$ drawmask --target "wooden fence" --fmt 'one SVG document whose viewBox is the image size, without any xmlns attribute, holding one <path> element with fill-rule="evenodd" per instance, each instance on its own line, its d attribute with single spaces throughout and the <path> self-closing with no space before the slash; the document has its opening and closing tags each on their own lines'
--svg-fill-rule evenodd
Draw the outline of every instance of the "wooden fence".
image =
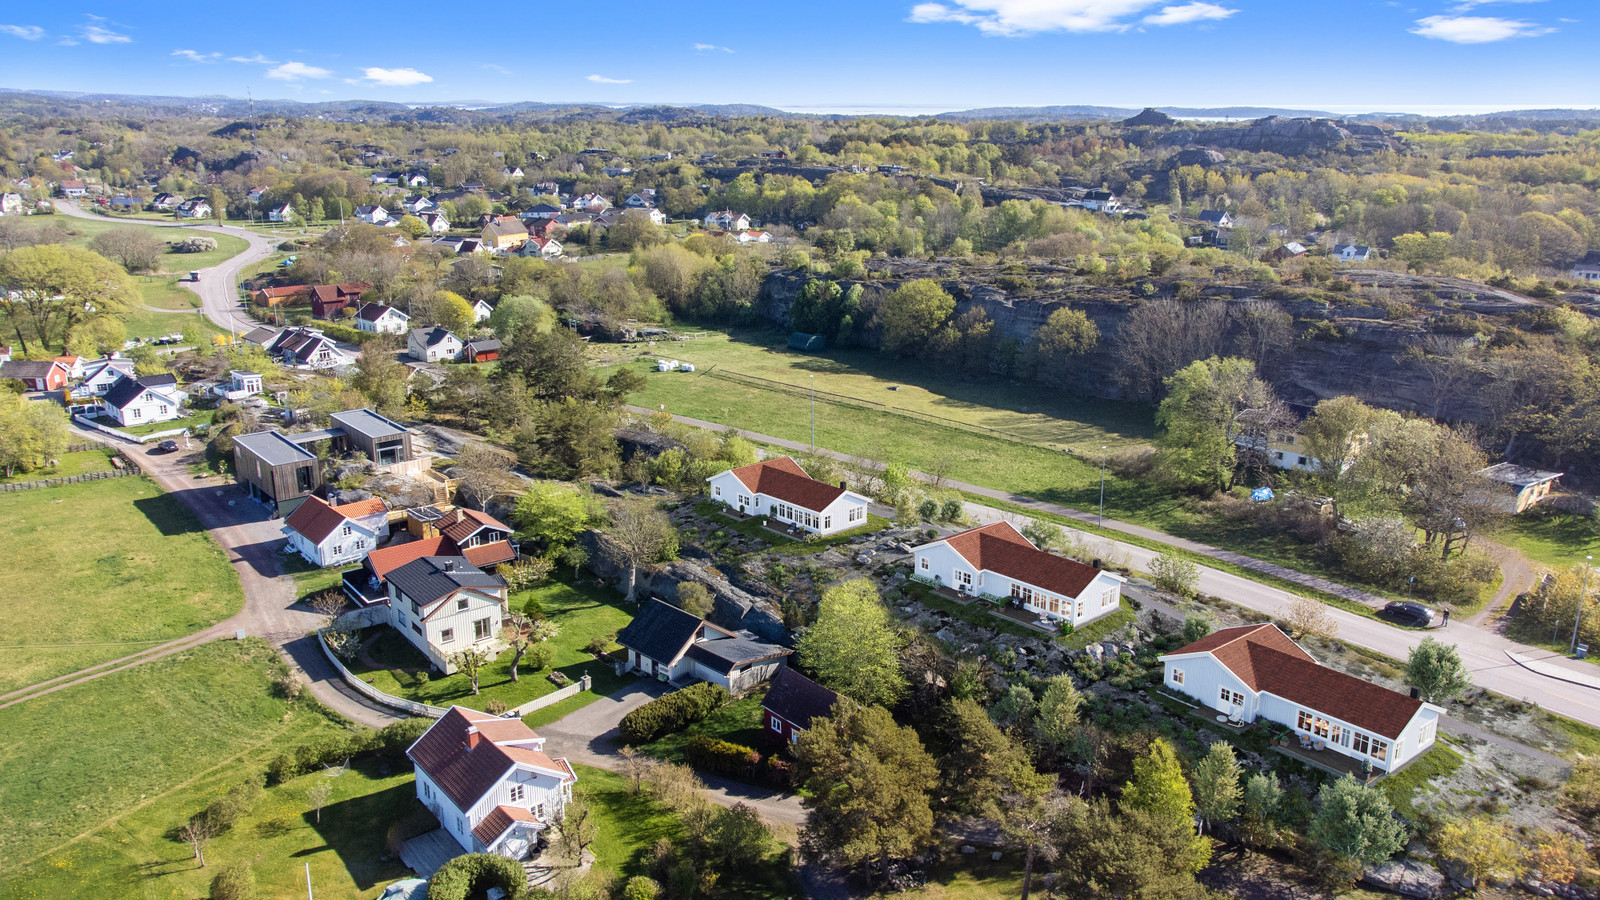
<svg viewBox="0 0 1600 900">
<path fill-rule="evenodd" d="M 6 484 L 0 484 L 0 492 L 15 492 L 73 484 L 99 480 L 141 475 L 143 473 L 137 462 L 119 450 L 114 458 L 122 461 L 122 468 L 114 468 L 108 471 L 87 473 L 72 476 Z M 83 450 L 104 449 L 103 445 L 89 444 L 87 445 L 70 445 L 67 452 L 79 452 Z"/>
</svg>

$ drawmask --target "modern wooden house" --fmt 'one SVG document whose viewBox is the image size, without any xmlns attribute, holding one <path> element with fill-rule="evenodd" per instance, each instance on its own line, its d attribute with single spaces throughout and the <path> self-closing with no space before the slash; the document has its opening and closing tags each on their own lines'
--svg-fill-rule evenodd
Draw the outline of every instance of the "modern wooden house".
<svg viewBox="0 0 1600 900">
<path fill-rule="evenodd" d="M 313 453 L 280 432 L 265 431 L 235 436 L 234 441 L 234 464 L 236 480 L 246 488 L 251 498 L 271 505 L 279 515 L 287 517 L 324 484 L 320 462 Z"/>
</svg>

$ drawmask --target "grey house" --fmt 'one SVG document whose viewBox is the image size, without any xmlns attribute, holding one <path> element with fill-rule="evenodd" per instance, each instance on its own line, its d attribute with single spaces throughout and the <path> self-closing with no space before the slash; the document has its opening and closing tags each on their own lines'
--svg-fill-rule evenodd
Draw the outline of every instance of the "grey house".
<svg viewBox="0 0 1600 900">
<path fill-rule="evenodd" d="M 330 417 L 335 427 L 334 445 L 336 452 L 364 454 L 375 465 L 388 465 L 413 459 L 411 433 L 405 427 L 370 409 L 364 408 L 335 413 Z M 336 434 L 342 428 L 343 435 Z"/>
<path fill-rule="evenodd" d="M 237 481 L 246 488 L 251 498 L 269 503 L 280 516 L 286 517 L 324 484 L 320 463 L 315 455 L 299 444 L 275 430 L 235 436 L 234 441 L 234 467 Z"/>
</svg>

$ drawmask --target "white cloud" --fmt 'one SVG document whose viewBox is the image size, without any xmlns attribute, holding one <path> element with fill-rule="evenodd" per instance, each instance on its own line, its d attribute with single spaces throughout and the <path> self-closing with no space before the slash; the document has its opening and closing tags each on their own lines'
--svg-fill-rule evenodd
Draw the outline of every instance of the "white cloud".
<svg viewBox="0 0 1600 900">
<path fill-rule="evenodd" d="M 93 24 L 82 27 L 81 34 L 83 38 L 94 44 L 113 44 L 132 43 L 132 38 L 126 35 L 114 32 L 99 25 Z"/>
<path fill-rule="evenodd" d="M 692 45 L 694 50 L 701 53 L 708 52 L 720 52 L 732 54 L 736 52 L 729 47 L 707 43 L 696 43 Z"/>
<path fill-rule="evenodd" d="M 1514 38 L 1538 36 L 1551 33 L 1556 29 L 1529 22 L 1495 17 L 1436 15 L 1417 20 L 1412 33 L 1428 38 L 1463 44 L 1489 43 Z"/>
<path fill-rule="evenodd" d="M 261 53 L 256 53 L 248 57 L 240 56 L 235 56 L 229 57 L 230 61 L 238 63 L 269 65 L 277 65 L 278 61 L 264 57 Z"/>
<path fill-rule="evenodd" d="M 1181 6 L 1166 6 L 1156 13 L 1143 17 L 1142 22 L 1149 25 L 1166 26 L 1225 19 L 1239 11 L 1211 3 L 1196 0 Z"/>
<path fill-rule="evenodd" d="M 1458 0 L 1453 11 L 1458 12 L 1465 12 L 1479 6 L 1495 3 L 1533 3 L 1546 2 L 1546 0 Z"/>
<path fill-rule="evenodd" d="M 430 76 L 412 68 L 394 68 L 368 67 L 364 69 L 363 81 L 382 86 L 411 86 L 423 83 L 431 83 L 434 79 Z"/>
<path fill-rule="evenodd" d="M 222 54 L 215 52 L 207 54 L 187 49 L 173 50 L 171 56 L 180 57 L 196 63 L 211 63 L 216 61 Z"/>
<path fill-rule="evenodd" d="M 632 82 L 632 79 L 624 79 L 612 78 L 596 74 L 592 74 L 585 77 L 588 81 L 599 84 L 627 84 Z"/>
<path fill-rule="evenodd" d="M 481 68 L 495 72 L 499 74 L 508 76 L 513 74 L 511 70 L 499 65 L 490 63 L 486 63 L 479 66 Z"/>
<path fill-rule="evenodd" d="M 16 25 L 0 24 L 0 33 L 28 40 L 37 40 L 43 37 L 45 33 L 43 29 L 37 26 L 27 25 Z"/>
<path fill-rule="evenodd" d="M 289 61 L 276 66 L 265 73 L 266 77 L 286 81 L 295 81 L 301 79 L 317 79 L 326 78 L 333 74 L 329 70 L 295 61 Z"/>
<path fill-rule="evenodd" d="M 954 0 L 954 5 L 937 2 L 919 3 L 910 10 L 908 21 L 916 23 L 954 23 L 974 26 L 987 36 L 1016 36 L 1050 31 L 1093 32 L 1121 31 L 1131 26 L 1130 18 L 1158 4 L 1161 0 Z"/>
<path fill-rule="evenodd" d="M 79 44 L 79 41 L 70 37 L 63 37 L 56 41 L 56 44 L 60 46 L 75 46 Z"/>
</svg>

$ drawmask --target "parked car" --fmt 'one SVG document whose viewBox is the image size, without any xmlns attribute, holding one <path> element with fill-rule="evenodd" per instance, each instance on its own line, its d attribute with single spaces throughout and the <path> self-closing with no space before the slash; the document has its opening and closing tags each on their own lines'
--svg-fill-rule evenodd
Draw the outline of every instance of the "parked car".
<svg viewBox="0 0 1600 900">
<path fill-rule="evenodd" d="M 1422 628 L 1431 627 L 1434 621 L 1434 612 L 1423 604 L 1412 601 L 1394 601 L 1385 605 L 1379 615 L 1403 625 Z"/>
</svg>

